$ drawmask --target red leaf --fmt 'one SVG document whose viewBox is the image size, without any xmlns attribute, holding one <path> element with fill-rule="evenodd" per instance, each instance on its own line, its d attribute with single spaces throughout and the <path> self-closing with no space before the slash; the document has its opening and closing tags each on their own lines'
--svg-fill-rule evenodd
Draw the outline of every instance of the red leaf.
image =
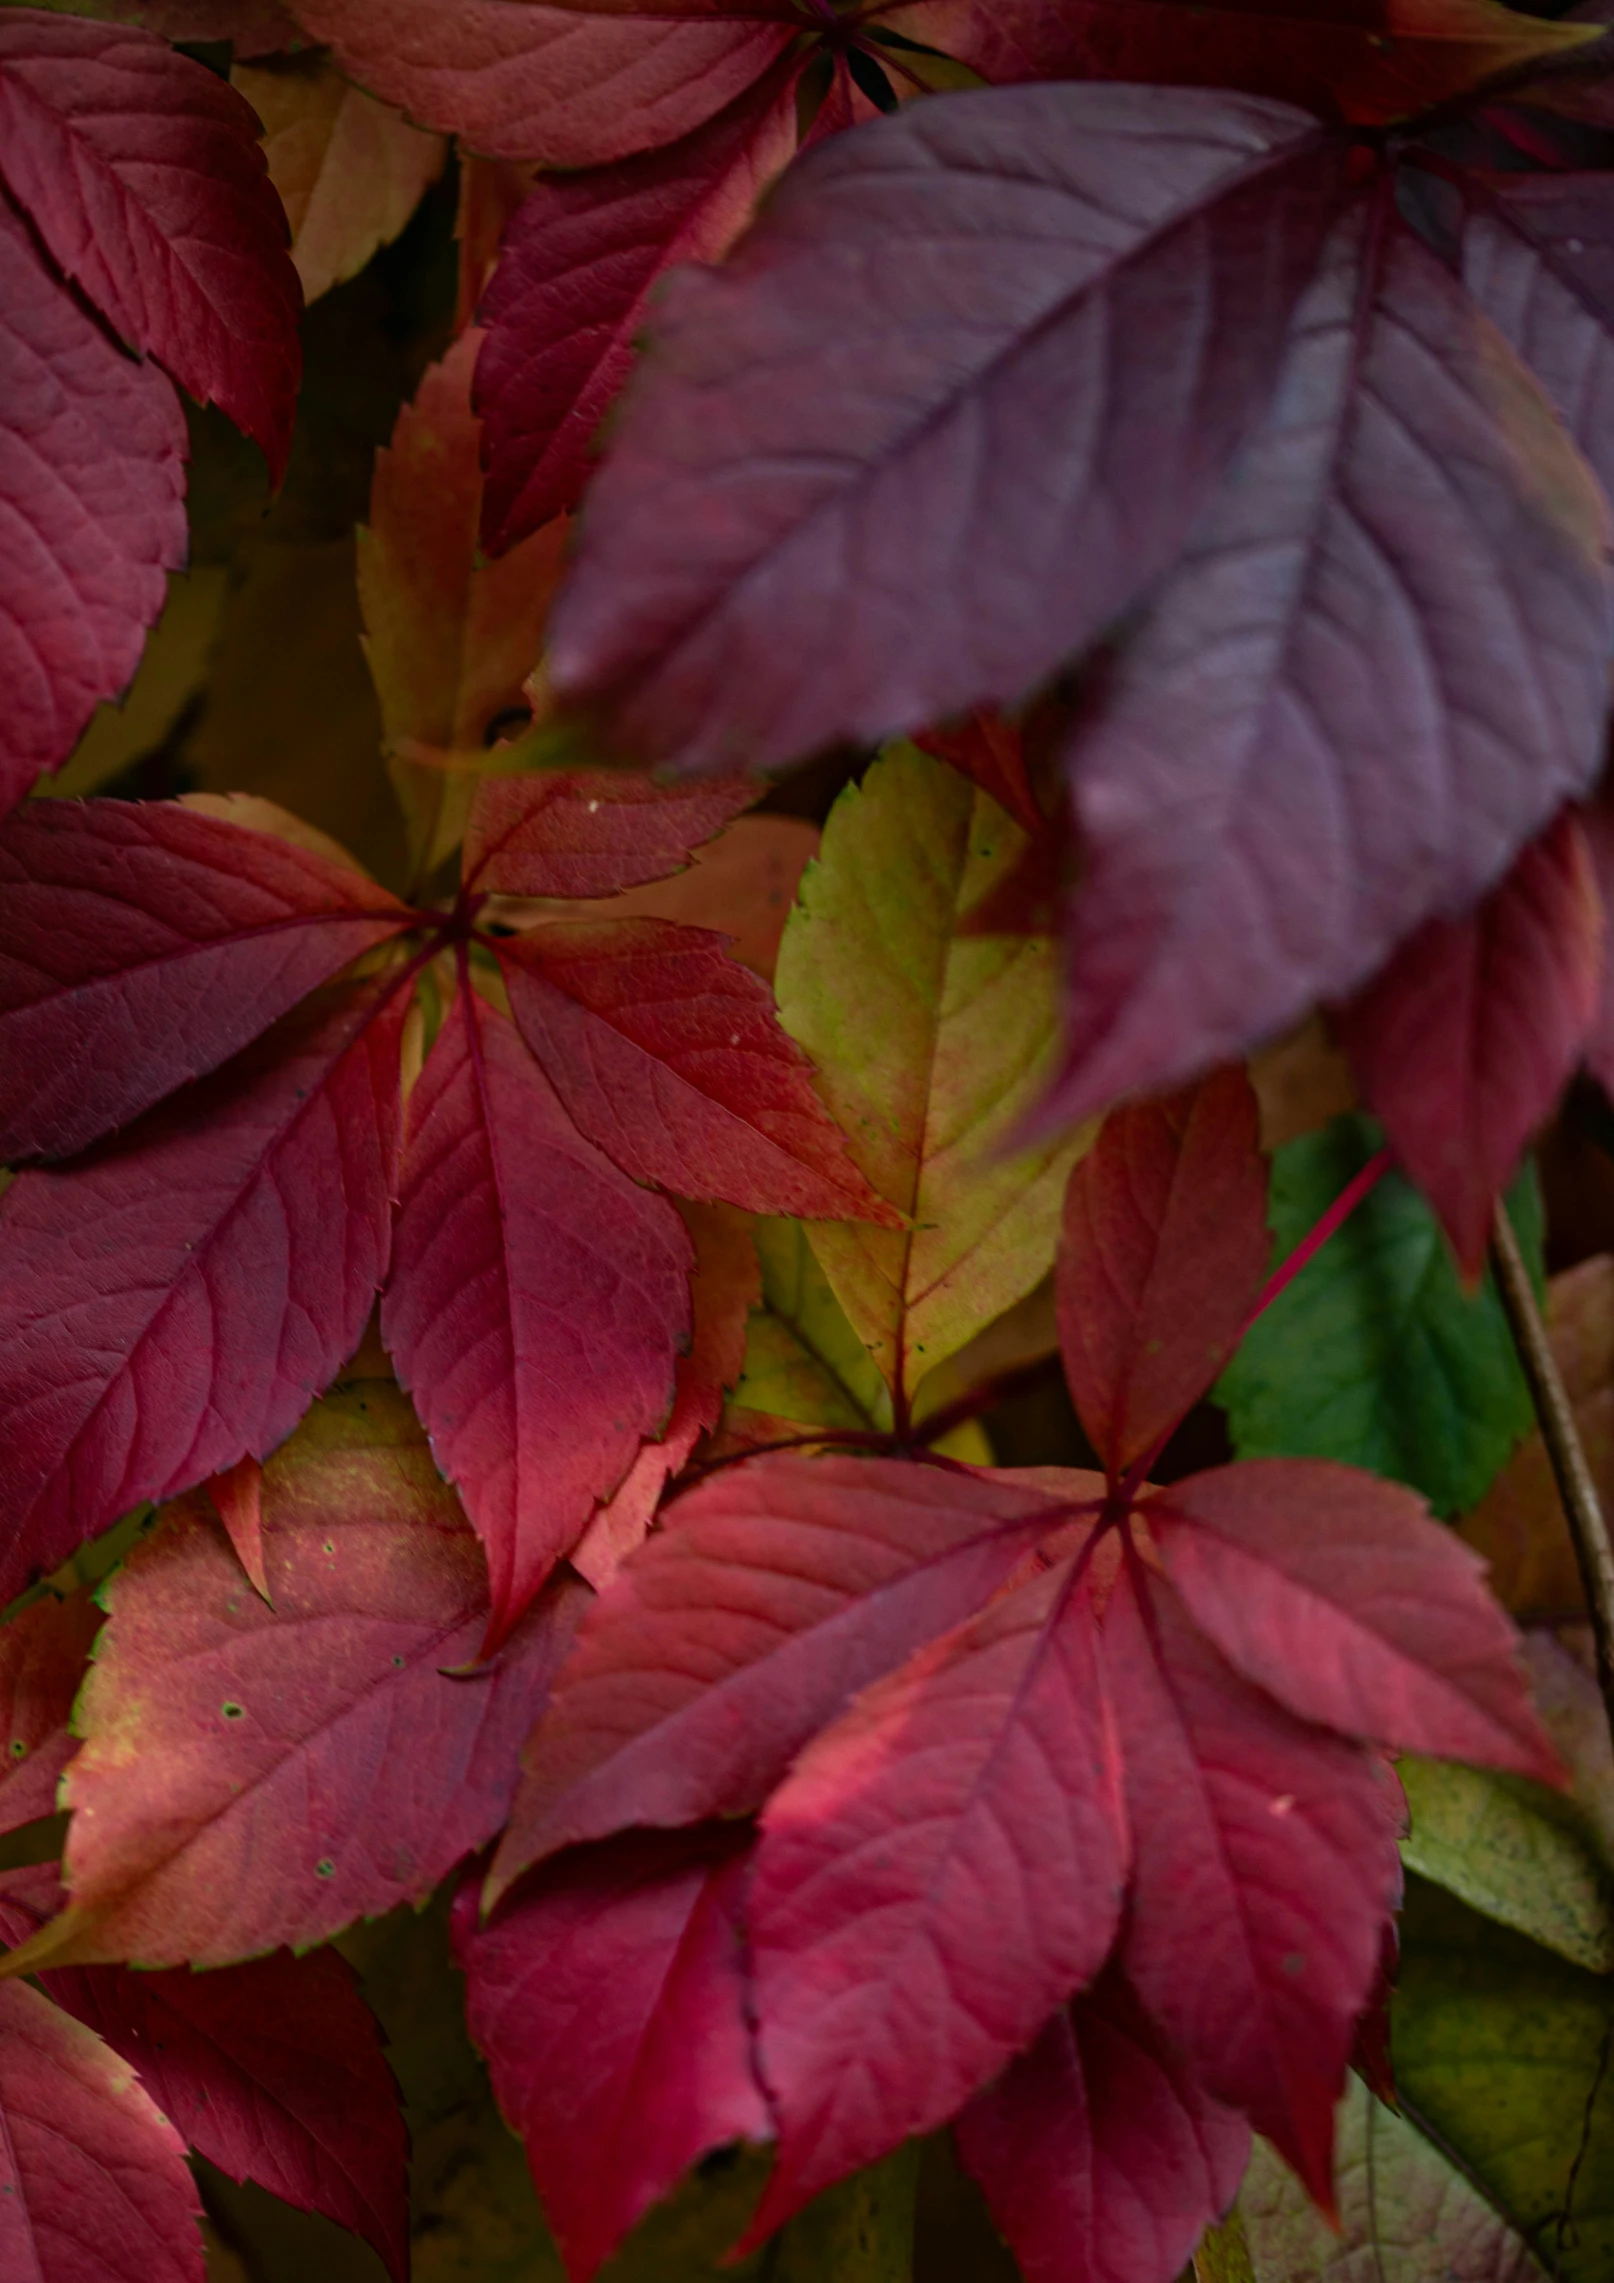
<svg viewBox="0 0 1614 2283">
<path fill-rule="evenodd" d="M 1141 1510 L 1194 1621 L 1242 1673 L 1302 1718 L 1392 1747 L 1509 1769 L 1551 1783 L 1562 1781 L 1558 1762 L 1532 1708 L 1511 1625 L 1483 1585 L 1485 1563 L 1452 1532 L 1431 1519 L 1417 1494 L 1357 1469 L 1313 1460 L 1254 1460 L 1191 1477 L 1147 1498 Z"/>
<path fill-rule="evenodd" d="M 1578 813 L 1604 916 L 1604 960 L 1597 1007 L 1584 1047 L 1585 1061 L 1606 1092 L 1614 1096 L 1614 806 L 1601 799 L 1589 803 Z"/>
<path fill-rule="evenodd" d="M 489 330 L 477 360 L 474 403 L 485 424 L 484 544 L 499 553 L 574 504 L 592 467 L 595 433 L 630 369 L 650 290 L 674 262 L 719 259 L 795 149 L 798 60 L 788 57 L 697 132 L 662 150 L 608 167 L 539 180 L 503 237 L 496 271 L 478 315 Z"/>
<path fill-rule="evenodd" d="M 587 2283 L 634 2224 L 703 2154 L 728 2142 L 770 2138 L 769 2114 L 752 2068 L 744 2000 L 739 1912 L 750 1834 L 710 1826 L 693 1832 L 621 1840 L 569 1857 L 537 1878 L 486 1929 L 476 1927 L 477 1884 L 468 1881 L 456 1901 L 456 1953 L 467 1976 L 467 2024 L 487 2060 L 502 2111 L 524 2141 L 534 2178 L 573 2283 Z"/>
<path fill-rule="evenodd" d="M 719 832 L 758 797 L 761 784 L 745 775 L 674 788 L 618 772 L 546 773 L 488 779 L 479 787 L 466 834 L 463 877 L 469 889 L 523 896 L 592 898 L 683 871 L 693 849 Z"/>
<path fill-rule="evenodd" d="M 300 362 L 298 323 L 302 302 L 281 202 L 269 181 L 251 106 L 217 76 L 150 33 L 34 10 L 8 9 L 0 20 L 0 171 L 53 259 L 132 347 L 155 356 L 199 402 L 214 401 L 263 448 L 277 482 L 289 448 Z"/>
<path fill-rule="evenodd" d="M 1112 1968 L 1046 2027 L 1033 2046 L 963 2111 L 954 2128 L 961 2161 L 978 2183 L 1028 2283 L 1173 2283 L 1205 2226 L 1229 2207 L 1248 2161 L 1249 2133 L 1244 2121 L 1210 2098 L 1148 2017 L 1121 1975 Z"/>
<path fill-rule="evenodd" d="M 1240 1336 L 1266 1274 L 1270 1243 L 1265 1221 L 1267 1175 L 1259 1144 L 1259 1105 L 1242 1068 L 1231 1068 L 1168 1100 L 1117 1110 L 1106 1120 L 1096 1146 L 1074 1166 L 1067 1189 L 1057 1279 L 1059 1323 L 1066 1373 L 1082 1424 L 1113 1480 L 1150 1455 L 1215 1378 Z"/>
<path fill-rule="evenodd" d="M 101 802 L 31 802 L 0 825 L 0 1160 L 68 1156 L 147 1109 L 187 1080 L 212 1071 L 343 966 L 405 925 L 406 910 L 367 877 L 301 846 L 170 803 Z"/>
<path fill-rule="evenodd" d="M 1103 1663 L 1125 1754 L 1127 1810 L 1136 1846 L 1133 1891 L 1120 1954 L 1130 1981 L 1209 2092 L 1242 2109 L 1297 2169 L 1316 2202 L 1332 2207 L 1332 2121 L 1360 2015 L 1374 1984 L 1383 1924 L 1400 1898 L 1400 1788 L 1370 1754 L 1300 1721 L 1241 1680 L 1184 1620 L 1174 1593 L 1135 1564 L 1118 1583 L 1103 1624 Z"/>
<path fill-rule="evenodd" d="M 0 2273 L 24 2283 L 206 2283 L 199 2203 L 180 2137 L 143 2092 L 127 2063 L 38 1992 L 14 1981 L 0 1986 Z"/>
<path fill-rule="evenodd" d="M 859 1219 L 899 1228 L 902 1218 L 874 1194 L 851 1159 L 844 1136 L 817 1097 L 807 1057 L 779 1025 L 770 989 L 726 954 L 725 938 L 706 929 L 642 918 L 553 924 L 499 944 L 498 953 L 516 1025 L 581 1131 L 631 1176 L 693 1198 L 808 1219 Z"/>
<path fill-rule="evenodd" d="M 1095 1649 L 1087 1588 L 1066 1561 L 989 1604 L 979 1615 L 870 1687 L 804 1751 L 767 1807 L 746 1911 L 762 2070 L 779 2118 L 779 2158 L 745 2245 L 752 2245 L 828 2183 L 944 2120 L 1034 2037 L 1051 2010 L 1099 1971 L 1117 1934 L 1129 1852 L 1118 1752 Z"/>
<path fill-rule="evenodd" d="M 147 627 L 163 608 L 166 570 L 184 560 L 187 539 L 183 469 L 187 433 L 178 400 L 162 375 L 123 356 L 43 265 L 20 215 L 0 190 L 0 492 L 8 510 L 0 567 L 0 682 L 7 694 L 0 733 L 0 813 L 21 799 L 40 775 L 65 760 L 99 700 L 119 695 L 136 671 Z"/>
<path fill-rule="evenodd" d="M 269 1598 L 262 1543 L 262 1465 L 256 1458 L 246 1457 L 231 1468 L 211 1478 L 204 1487 L 250 1582 L 265 1599 Z"/>
<path fill-rule="evenodd" d="M 1390 214 L 1369 203 L 1339 230 L 1302 310 L 1273 405 L 1069 754 L 1073 792 L 1088 865 L 1072 918 L 1069 1070 L 1049 1108 L 1072 1117 L 1126 1092 L 1163 1086 L 1280 1031 L 1318 999 L 1351 991 L 1423 918 L 1470 902 L 1600 765 L 1610 619 L 1601 498 L 1538 389 L 1438 259 Z"/>
<path fill-rule="evenodd" d="M 691 1244 L 673 1206 L 632 1183 L 579 1134 L 509 1021 L 467 986 L 462 984 L 411 1099 L 393 1272 L 382 1306 L 382 1332 L 404 1385 L 412 1390 L 443 1472 L 460 1487 L 487 1556 L 493 1597 L 487 1652 L 492 1652 L 581 1533 L 595 1505 L 621 1482 L 643 1440 L 663 1427 L 673 1398 L 675 1353 L 689 1341 Z"/>
<path fill-rule="evenodd" d="M 598 1509 L 569 1558 L 572 1566 L 599 1592 L 613 1579 L 623 1559 L 645 1539 L 665 1485 L 684 1466 L 702 1435 L 718 1426 L 725 1391 L 741 1377 L 750 1310 L 761 1299 L 761 1273 L 747 1223 L 722 1207 L 688 1205 L 681 1210 L 695 1246 L 696 1266 L 692 1290 L 693 1326 L 689 1353 L 676 1361 L 674 1404 L 660 1441 L 646 1443 L 611 1499 Z"/>
<path fill-rule="evenodd" d="M 0 1627 L 0 1731 L 6 1755 L 0 1779 L 0 1832 L 9 1832 L 55 1812 L 58 1780 L 77 1747 L 68 1725 L 101 1614 L 87 1594 L 74 1593 L 61 1600 L 49 1594 Z"/>
<path fill-rule="evenodd" d="M 1046 833 L 1048 824 L 1028 778 L 1023 734 L 1020 727 L 990 709 L 980 709 L 954 728 L 931 728 L 914 739 L 921 749 L 951 763 L 991 796 L 1036 839 Z"/>
<path fill-rule="evenodd" d="M 1336 196 L 1340 160 L 1302 113 L 1224 95 L 1064 86 L 978 92 L 920 104 L 818 148 L 788 172 L 756 226 L 721 270 L 680 272 L 659 300 L 653 352 L 617 424 L 550 638 L 556 692 L 600 705 L 606 726 L 628 751 L 701 769 L 781 766 L 843 738 L 863 743 L 1022 694 L 1101 631 L 1175 556 L 1225 463 L 1264 401 L 1275 356 Z"/>
<path fill-rule="evenodd" d="M 0 1237 L 8 1267 L 0 1325 L 0 1409 L 9 1424 L 0 1452 L 0 1510 L 6 1518 L 0 1596 L 7 1598 L 142 1499 L 160 1499 L 277 1444 L 357 1346 L 386 1266 L 397 1161 L 398 1051 L 406 999 L 397 973 L 317 999 L 224 1071 L 181 1095 L 72 1170 L 23 1172 L 0 1199 Z"/>
<path fill-rule="evenodd" d="M 140 1542 L 107 1590 L 110 1617 L 79 1711 L 84 1743 L 72 1766 L 66 1872 L 71 1908 L 41 1939 L 40 1963 L 229 1964 L 282 1944 L 306 1948 L 357 1918 L 423 1899 L 459 1860 L 485 1843 L 506 1819 L 520 1746 L 541 1707 L 585 1592 L 575 1583 L 544 1598 L 495 1665 L 464 1674 L 489 1622 L 485 1570 L 474 1536 L 435 1469 L 405 1400 L 388 1381 L 356 1381 L 320 1408 L 265 1468 L 264 1545 L 272 1608 L 250 1590 L 204 1497 L 176 1503 L 155 1535 Z"/>
<path fill-rule="evenodd" d="M 1528 845 L 1499 885 L 1462 919 L 1430 919 L 1338 1016 L 1336 1026 L 1364 1100 L 1381 1121 L 1403 1167 L 1436 1208 L 1467 1276 L 1482 1272 L 1497 1199 L 1514 1174 L 1531 1135 L 1548 1118 L 1579 1059 L 1597 1010 L 1604 966 L 1604 913 L 1584 834 L 1575 814 L 1565 810 L 1542 837 Z"/>
<path fill-rule="evenodd" d="M 313 37 L 331 44 L 342 69 L 425 125 L 456 133 L 478 152 L 565 168 L 588 167 L 659 147 L 699 128 L 767 71 L 807 26 L 785 0 L 528 0 L 296 0 L 296 14 Z"/>
<path fill-rule="evenodd" d="M 649 1540 L 587 1616 L 575 1652 L 557 1680 L 552 1714 L 528 1746 L 525 1774 L 488 1888 L 495 1899 L 523 1869 L 564 1846 L 637 1825 L 677 1825 L 753 1811 L 815 1733 L 840 1713 L 855 1692 L 899 1664 L 925 1641 L 962 1621 L 1009 1576 L 1033 1543 L 1102 1487 L 1095 1476 L 1065 1475 L 1072 1497 L 1063 1501 L 1048 1480 L 946 1472 L 880 1459 L 781 1456 L 724 1470 L 678 1501 L 667 1530 Z"/>
<path fill-rule="evenodd" d="M 318 2212 L 370 2242 L 399 2283 L 408 2275 L 408 2136 L 376 2023 L 346 1962 L 323 1949 L 299 1960 L 284 1952 L 199 1976 L 188 1968 L 146 1975 L 117 1967 L 65 1968 L 41 1976 L 49 1996 L 135 2067 L 148 2094 L 188 2146 L 236 2180 L 254 2182 L 300 2210 Z"/>
</svg>

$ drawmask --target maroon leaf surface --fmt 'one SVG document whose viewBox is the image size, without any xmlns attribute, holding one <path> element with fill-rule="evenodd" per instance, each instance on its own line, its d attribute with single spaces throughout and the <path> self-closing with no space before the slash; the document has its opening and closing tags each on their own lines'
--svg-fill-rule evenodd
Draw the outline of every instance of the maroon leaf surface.
<svg viewBox="0 0 1614 2283">
<path fill-rule="evenodd" d="M 538 1729 L 488 1891 L 496 1898 L 525 1867 L 575 1841 L 604 1837 L 631 1825 L 680 1825 L 757 1808 L 803 1746 L 865 1686 L 893 1669 L 925 1641 L 961 1622 L 1013 1572 L 1032 1542 L 1103 1487 L 1096 1476 L 1063 1475 L 1068 1501 L 1042 1476 L 1021 1480 L 907 1467 L 847 1456 L 781 1457 L 724 1470 L 678 1501 L 669 1528 L 646 1543 L 591 1610 L 556 1687 L 553 1716 Z"/>
<path fill-rule="evenodd" d="M 331 44 L 341 68 L 424 125 L 455 133 L 475 152 L 566 168 L 590 167 L 664 145 L 697 129 L 766 72 L 806 27 L 788 0 L 546 0 L 295 0 L 295 12 L 310 34 Z"/>
<path fill-rule="evenodd" d="M 28 2283 L 206 2283 L 198 2199 L 180 2136 L 139 2086 L 130 2067 L 88 2029 L 30 1987 L 11 1981 L 0 1987 L 0 2274 Z"/>
<path fill-rule="evenodd" d="M 39 1938 L 38 1963 L 228 1964 L 281 1945 L 310 1946 L 352 1921 L 422 1897 L 505 1821 L 521 1743 L 541 1707 L 585 1588 L 556 1590 L 525 1620 L 497 1664 L 466 1673 L 489 1622 L 485 1567 L 474 1534 L 432 1465 L 422 1432 L 392 1382 L 355 1380 L 321 1406 L 264 1470 L 264 1546 L 272 1608 L 251 1590 L 205 1497 L 182 1500 L 134 1551 L 108 1590 L 109 1624 L 81 1706 L 65 1870 L 70 1910 Z"/>
<path fill-rule="evenodd" d="M 1528 845 L 1499 885 L 1462 919 L 1430 919 L 1336 1018 L 1336 1032 L 1351 1062 L 1363 1101 L 1381 1121 L 1404 1169 L 1435 1206 L 1467 1277 L 1483 1271 L 1497 1200 L 1512 1178 L 1531 1135 L 1548 1119 L 1581 1054 L 1599 1005 L 1605 960 L 1605 917 L 1585 836 L 1577 817 L 1566 810 L 1541 838 Z"/>
<path fill-rule="evenodd" d="M 1067 1379 L 1088 1437 L 1114 1480 L 1148 1457 L 1216 1377 L 1242 1331 L 1265 1277 L 1270 1245 L 1265 1219 L 1267 1176 L 1259 1145 L 1259 1105 L 1243 1069 L 1233 1068 L 1165 1101 L 1118 1109 L 1106 1120 L 1096 1146 L 1075 1164 L 1067 1187 L 1057 1281 L 1058 1318 Z"/>
<path fill-rule="evenodd" d="M 660 300 L 653 354 L 629 395 L 592 497 L 577 565 L 551 625 L 556 691 L 597 705 L 626 750 L 698 769 L 780 766 L 843 737 L 862 743 L 1022 693 L 1082 646 L 1172 560 L 1228 456 L 1263 405 L 1275 356 L 1335 198 L 1341 158 L 1304 114 L 1231 95 L 1068 86 L 977 92 L 922 104 L 816 149 L 787 174 L 756 227 L 721 271 L 680 273 Z"/>
<path fill-rule="evenodd" d="M 574 504 L 591 469 L 595 434 L 630 368 L 650 289 L 674 262 L 718 259 L 749 218 L 757 198 L 788 161 L 796 144 L 796 61 L 786 60 L 695 133 L 661 150 L 605 168 L 540 178 L 504 235 L 494 276 L 477 315 L 489 331 L 478 356 L 475 385 L 487 470 L 482 526 L 484 545 L 499 553 Z"/>
<path fill-rule="evenodd" d="M 162 1498 L 278 1443 L 356 1348 L 387 1264 L 397 1160 L 399 1039 L 406 999 L 394 974 L 317 998 L 226 1069 L 182 1094 L 71 1170 L 23 1172 L 0 1198 L 0 1239 L 8 1268 L 0 1314 L 0 1406 L 8 1425 L 0 1449 L 0 1596 L 8 1597 L 141 1500 Z"/>
<path fill-rule="evenodd" d="M 21 215 L 0 189 L 0 504 L 0 683 L 7 693 L 0 735 L 0 813 L 21 799 L 40 775 L 65 760 L 98 701 L 118 695 L 133 676 L 149 626 L 163 607 L 166 571 L 183 560 L 186 546 L 184 488 L 185 422 L 173 390 L 160 373 L 127 359 L 45 268 Z"/>
<path fill-rule="evenodd" d="M 900 1218 L 873 1193 L 848 1152 L 845 1138 L 815 1093 L 808 1058 L 779 1025 L 769 987 L 728 956 L 724 936 L 654 918 L 549 924 L 498 946 L 514 1022 L 582 1133 L 631 1176 L 692 1198 L 807 1219 L 859 1218 L 900 1227 Z"/>
<path fill-rule="evenodd" d="M 745 2007 L 739 1918 L 750 1833 L 720 1826 L 671 1835 L 637 1836 L 571 1855 L 529 1881 L 488 1927 L 476 1926 L 477 1884 L 468 1881 L 456 1903 L 456 1951 L 467 1978 L 467 2018 L 506 2118 L 524 2141 L 535 2181 L 573 2283 L 587 2283 L 633 2225 L 704 2154 L 729 2142 L 770 2138 L 769 2113 L 753 2069 Z"/>
<path fill-rule="evenodd" d="M 350 960 L 394 934 L 405 921 L 404 908 L 368 877 L 304 847 L 170 803 L 97 802 L 31 802 L 0 825 L 0 1161 L 67 1156 L 134 1118 L 181 1084 L 216 1068 Z"/>
<path fill-rule="evenodd" d="M 1130 1851 L 1118 1753 L 1082 1582 L 1069 1560 L 1024 1584 L 869 1688 L 807 1748 L 767 1807 L 745 1918 L 756 1993 L 760 2066 L 777 2110 L 780 2155 L 747 2241 L 755 2242 L 832 2180 L 943 2121 L 1033 2038 L 1051 2010 L 1100 1970 L 1117 1932 Z"/>
<path fill-rule="evenodd" d="M 632 1463 L 641 1442 L 662 1428 L 673 1400 L 675 1357 L 690 1339 L 692 1246 L 673 1205 L 634 1184 L 580 1134 L 510 1023 L 463 981 L 411 1098 L 393 1272 L 382 1306 L 383 1333 L 403 1384 L 411 1390 L 443 1472 L 459 1486 L 487 1553 L 493 1602 L 488 1651 L 501 1641 Z"/>
<path fill-rule="evenodd" d="M 0 172 L 55 262 L 132 347 L 152 355 L 201 403 L 213 401 L 262 446 L 277 481 L 289 447 L 300 361 L 298 321 L 302 303 L 283 208 L 267 176 L 255 113 L 227 83 L 150 32 L 36 10 L 8 8 L 0 18 Z"/>
<path fill-rule="evenodd" d="M 50 1593 L 0 1627 L 0 1747 L 6 1755 L 0 1771 L 0 1832 L 8 1832 L 55 1812 L 58 1780 L 77 1747 L 67 1726 L 101 1616 L 88 1594 L 75 1592 L 60 1600 Z"/>
<path fill-rule="evenodd" d="M 1245 2121 L 1209 2097 L 1142 2008 L 1122 1976 L 1112 1968 L 1044 2028 L 1034 2045 L 963 2111 L 954 2128 L 960 2158 L 979 2185 L 1027 2283 L 1164 2283 L 1177 2277 L 1204 2227 L 1227 2210 L 1248 2160 L 1249 2132 Z"/>
<path fill-rule="evenodd" d="M 299 1960 L 284 1952 L 202 1975 L 188 1969 L 143 1975 L 120 1967 L 63 1968 L 41 1976 L 48 1994 L 135 2068 L 146 2091 L 186 2144 L 234 2179 L 256 2183 L 300 2210 L 318 2212 L 370 2242 L 399 2283 L 408 2279 L 408 2139 L 397 2088 L 383 2054 L 377 2026 L 349 1966 L 333 1951 L 321 1950 Z"/>
<path fill-rule="evenodd" d="M 1274 403 L 1068 755 L 1087 866 L 1071 925 L 1070 1063 L 1050 1111 L 1074 1117 L 1123 1093 L 1161 1087 L 1278 1032 L 1321 996 L 1343 996 L 1428 914 L 1459 909 L 1500 876 L 1514 852 L 1599 770 L 1610 625 L 1602 498 L 1537 386 L 1436 257 L 1375 199 L 1341 225 L 1302 309 Z"/>
<path fill-rule="evenodd" d="M 467 888 L 523 896 L 591 898 L 682 872 L 695 848 L 716 835 L 755 800 L 762 787 L 753 778 L 738 776 L 707 784 L 668 788 L 641 777 L 609 772 L 556 773 L 490 778 L 479 787 L 466 835 L 463 868 Z"/>
<path fill-rule="evenodd" d="M 1040 837 L 1048 826 L 1028 777 L 1024 734 L 1020 726 L 991 709 L 980 709 L 957 726 L 925 731 L 914 740 L 924 750 L 953 764 L 996 800 L 1027 832 Z"/>
</svg>

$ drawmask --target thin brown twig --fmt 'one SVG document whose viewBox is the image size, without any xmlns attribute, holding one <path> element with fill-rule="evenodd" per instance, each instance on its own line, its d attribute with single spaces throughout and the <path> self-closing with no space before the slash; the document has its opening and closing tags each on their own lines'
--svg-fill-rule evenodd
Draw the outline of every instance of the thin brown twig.
<svg viewBox="0 0 1614 2283">
<path fill-rule="evenodd" d="M 1610 1730 L 1614 1736 L 1614 1547 L 1603 1508 L 1514 1229 L 1503 1205 L 1499 1203 L 1494 1214 L 1491 1251 L 1502 1302 L 1531 1392 L 1578 1563 L 1592 1625 L 1598 1677 Z"/>
</svg>

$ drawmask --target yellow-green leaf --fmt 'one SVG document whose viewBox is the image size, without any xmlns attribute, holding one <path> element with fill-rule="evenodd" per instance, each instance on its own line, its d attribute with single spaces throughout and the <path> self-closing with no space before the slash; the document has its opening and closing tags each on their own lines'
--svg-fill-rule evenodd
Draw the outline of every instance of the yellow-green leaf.
<svg viewBox="0 0 1614 2283">
<path fill-rule="evenodd" d="M 1596 1973 L 1614 1971 L 1614 1920 L 1607 1887 L 1596 1858 L 1561 1804 L 1539 1787 L 1476 1768 L 1408 1756 L 1398 1764 L 1410 1811 L 1410 1830 L 1402 1851 L 1408 1867 L 1435 1881 L 1478 1910 Z"/>
</svg>

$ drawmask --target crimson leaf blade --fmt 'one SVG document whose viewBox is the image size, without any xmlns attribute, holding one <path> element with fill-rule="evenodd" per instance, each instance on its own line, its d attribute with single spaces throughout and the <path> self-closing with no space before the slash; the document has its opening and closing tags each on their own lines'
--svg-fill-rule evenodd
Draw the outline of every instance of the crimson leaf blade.
<svg viewBox="0 0 1614 2283">
<path fill-rule="evenodd" d="M 693 851 L 749 807 L 761 789 L 755 780 L 741 775 L 700 785 L 668 787 L 615 772 L 544 773 L 489 779 L 479 787 L 466 832 L 463 871 L 468 889 L 522 896 L 592 898 L 682 872 Z"/>
</svg>

